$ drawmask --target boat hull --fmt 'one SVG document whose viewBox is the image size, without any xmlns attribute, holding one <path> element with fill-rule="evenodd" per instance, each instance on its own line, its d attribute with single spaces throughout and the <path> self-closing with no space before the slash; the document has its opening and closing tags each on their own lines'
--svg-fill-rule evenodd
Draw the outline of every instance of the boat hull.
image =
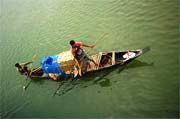
<svg viewBox="0 0 180 119">
<path fill-rule="evenodd" d="M 80 72 L 78 68 L 82 68 L 83 70 L 84 65 L 78 67 L 74 59 L 70 58 L 70 60 L 63 61 L 66 63 L 64 63 L 59 60 L 58 62 L 61 66 L 63 70 L 66 75 L 67 76 L 63 76 L 59 75 L 58 78 L 58 79 L 71 78 L 69 77 L 74 78 L 77 76 L 82 76 L 86 74 L 95 72 L 100 71 L 111 68 L 112 67 L 122 67 L 131 62 L 138 57 L 149 51 L 150 49 L 151 48 L 147 47 L 143 49 L 132 50 L 124 51 L 113 51 L 105 53 L 101 52 L 100 52 L 96 54 L 91 55 L 90 58 L 94 60 L 96 63 L 95 65 L 93 62 L 89 62 L 87 67 L 86 65 L 86 70 L 81 72 Z M 41 67 L 36 67 L 38 68 L 33 69 L 32 73 L 30 77 L 32 78 L 41 79 L 46 79 L 53 78 L 46 73 L 44 73 Z M 68 55 L 69 57 L 69 54 Z M 69 62 L 71 63 L 68 63 Z"/>
</svg>

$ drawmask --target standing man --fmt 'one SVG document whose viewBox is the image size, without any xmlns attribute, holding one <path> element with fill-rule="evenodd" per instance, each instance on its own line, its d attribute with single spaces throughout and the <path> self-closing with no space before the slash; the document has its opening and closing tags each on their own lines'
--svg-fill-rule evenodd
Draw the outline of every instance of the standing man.
<svg viewBox="0 0 180 119">
<path fill-rule="evenodd" d="M 90 48 L 94 48 L 94 45 L 83 44 L 82 42 L 76 42 L 73 40 L 72 40 L 69 42 L 71 46 L 70 50 L 72 54 L 78 62 L 82 68 L 82 65 L 84 67 L 83 71 L 84 73 L 87 69 L 88 64 L 89 66 L 89 61 L 92 61 L 96 66 L 96 64 L 93 59 L 89 58 L 82 48 L 81 47 L 81 46 Z"/>
<path fill-rule="evenodd" d="M 84 56 L 82 55 L 86 56 L 85 55 L 87 56 L 84 51 L 81 47 L 82 46 L 90 48 L 94 48 L 94 45 L 90 45 L 84 44 L 81 42 L 76 42 L 73 40 L 70 41 L 71 48 L 72 49 L 70 49 L 73 56 L 78 60 L 79 60 Z"/>
</svg>

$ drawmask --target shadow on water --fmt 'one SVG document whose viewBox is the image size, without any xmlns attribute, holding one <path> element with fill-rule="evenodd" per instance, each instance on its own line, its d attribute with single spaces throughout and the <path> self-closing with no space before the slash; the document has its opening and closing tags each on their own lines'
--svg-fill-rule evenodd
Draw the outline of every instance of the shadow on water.
<svg viewBox="0 0 180 119">
<path fill-rule="evenodd" d="M 125 69 L 126 68 L 134 68 L 148 66 L 153 66 L 154 64 L 155 63 L 150 63 L 142 62 L 138 60 L 134 60 L 133 62 L 127 65 L 121 66 L 115 66 L 104 70 L 93 72 L 86 74 L 82 77 L 79 77 L 72 80 L 68 80 L 64 81 L 64 84 L 59 87 L 58 88 L 54 94 L 59 96 L 63 95 L 67 93 L 75 88 L 86 88 L 93 85 L 100 85 L 102 87 L 110 87 L 112 84 L 111 80 L 108 78 L 106 77 L 112 72 L 118 70 L 117 73 L 119 73 Z"/>
<path fill-rule="evenodd" d="M 154 63 L 153 62 L 151 63 L 142 62 L 138 60 L 134 60 L 131 64 L 129 64 L 128 68 L 134 68 L 148 66 L 154 66 Z"/>
<path fill-rule="evenodd" d="M 39 85 L 41 85 L 45 83 L 45 80 L 40 79 L 36 78 L 32 78 L 28 80 L 27 79 L 23 87 L 23 88 L 25 92 L 32 82 L 33 83 Z"/>
</svg>

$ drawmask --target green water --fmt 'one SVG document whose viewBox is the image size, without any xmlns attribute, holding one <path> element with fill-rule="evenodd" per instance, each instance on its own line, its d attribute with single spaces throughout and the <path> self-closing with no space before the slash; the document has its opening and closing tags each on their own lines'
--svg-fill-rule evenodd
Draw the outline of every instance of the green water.
<svg viewBox="0 0 180 119">
<path fill-rule="evenodd" d="M 179 28 L 179 0 L 86 0 L 1 0 L 0 5 L 0 45 L 1 49 L 0 56 L 0 88 L 1 92 L 0 109 L 1 118 L 36 118 L 89 119 L 149 119 L 162 118 L 177 119 L 179 116 Z M 42 57 L 55 54 L 64 51 L 69 50 L 69 40 L 72 39 L 86 43 L 92 44 L 105 33 L 108 33 L 107 37 L 98 42 L 95 48 L 88 53 L 91 54 L 101 51 L 105 51 L 135 49 L 142 48 L 146 46 L 151 46 L 151 51 L 137 59 L 122 70 L 118 69 L 113 69 L 106 71 L 99 72 L 88 77 L 79 78 L 73 83 L 67 83 L 62 87 L 61 91 L 65 91 L 63 95 L 52 96 L 59 83 L 51 80 L 37 81 L 33 81 L 24 93 L 22 87 L 25 82 L 25 78 L 17 73 L 14 66 L 15 62 L 24 62 L 32 60 L 32 57 L 36 54 L 35 62 L 32 67 L 38 66 Z"/>
</svg>

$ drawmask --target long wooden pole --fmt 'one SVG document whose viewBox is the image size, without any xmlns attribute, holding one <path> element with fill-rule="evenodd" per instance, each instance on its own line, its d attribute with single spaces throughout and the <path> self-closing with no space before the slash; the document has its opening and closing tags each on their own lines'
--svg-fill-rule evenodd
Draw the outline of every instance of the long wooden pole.
<svg viewBox="0 0 180 119">
<path fill-rule="evenodd" d="M 31 81 L 30 82 L 27 86 L 27 81 L 33 70 L 32 71 L 32 66 L 34 61 L 36 57 L 36 54 L 35 54 L 32 59 L 32 63 L 30 65 L 30 73 L 28 74 L 27 75 L 25 83 L 23 86 L 23 90 L 26 90 L 29 85 L 30 85 Z"/>
<path fill-rule="evenodd" d="M 94 46 L 98 44 L 98 42 L 99 42 L 103 39 L 104 39 L 107 34 L 108 36 L 108 33 L 105 33 L 94 42 Z M 91 51 L 93 48 L 91 50 L 90 48 L 87 52 L 87 53 Z"/>
</svg>

